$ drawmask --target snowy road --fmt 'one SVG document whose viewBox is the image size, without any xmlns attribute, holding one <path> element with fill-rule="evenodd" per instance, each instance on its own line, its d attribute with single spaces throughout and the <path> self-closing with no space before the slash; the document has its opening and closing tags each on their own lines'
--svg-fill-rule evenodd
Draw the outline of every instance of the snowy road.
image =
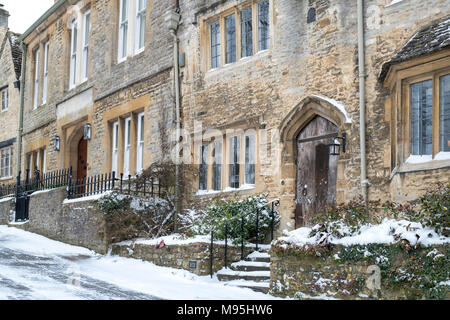
<svg viewBox="0 0 450 320">
<path fill-rule="evenodd" d="M 87 249 L 69 245 L 48 239 L 44 237 L 17 229 L 0 226 L 0 299 L 9 299 L 73 300 L 77 299 L 88 300 L 127 299 L 125 300 L 154 299 L 272 299 L 275 297 L 246 289 L 227 286 L 215 279 L 211 279 L 207 276 L 201 277 L 183 270 L 160 267 L 144 261 L 111 256 L 99 255 Z"/>
</svg>

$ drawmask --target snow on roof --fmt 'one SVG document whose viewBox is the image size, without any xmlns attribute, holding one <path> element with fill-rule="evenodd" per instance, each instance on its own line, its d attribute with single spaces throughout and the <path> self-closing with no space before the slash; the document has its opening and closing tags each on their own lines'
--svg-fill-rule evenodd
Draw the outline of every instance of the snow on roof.
<svg viewBox="0 0 450 320">
<path fill-rule="evenodd" d="M 390 60 L 383 64 L 378 78 L 383 82 L 391 66 L 394 64 L 402 62 L 421 55 L 433 53 L 441 50 L 450 46 L 450 15 L 433 22 L 422 28 L 412 36 L 402 48 Z"/>
</svg>

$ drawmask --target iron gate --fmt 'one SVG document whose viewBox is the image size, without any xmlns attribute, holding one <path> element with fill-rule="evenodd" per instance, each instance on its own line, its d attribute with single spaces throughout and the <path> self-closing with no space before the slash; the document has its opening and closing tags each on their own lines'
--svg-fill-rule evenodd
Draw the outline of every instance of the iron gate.
<svg viewBox="0 0 450 320">
<path fill-rule="evenodd" d="M 18 194 L 16 198 L 16 212 L 15 221 L 25 221 L 29 219 L 29 211 L 30 193 L 26 192 L 21 192 L 23 193 Z"/>
</svg>

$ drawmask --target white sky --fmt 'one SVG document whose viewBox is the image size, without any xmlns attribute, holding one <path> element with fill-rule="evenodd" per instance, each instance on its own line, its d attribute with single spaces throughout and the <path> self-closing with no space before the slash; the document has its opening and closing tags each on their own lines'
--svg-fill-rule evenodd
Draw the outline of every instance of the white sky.
<svg viewBox="0 0 450 320">
<path fill-rule="evenodd" d="M 11 31 L 19 33 L 23 33 L 42 15 L 54 4 L 54 0 L 0 0 L 0 3 L 4 5 L 4 9 L 8 10 L 10 15 L 9 20 L 9 27 Z"/>
</svg>

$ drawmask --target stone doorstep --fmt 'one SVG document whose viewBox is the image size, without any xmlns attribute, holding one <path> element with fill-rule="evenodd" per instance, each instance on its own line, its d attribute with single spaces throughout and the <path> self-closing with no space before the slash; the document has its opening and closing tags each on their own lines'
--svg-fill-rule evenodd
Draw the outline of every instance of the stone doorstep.
<svg viewBox="0 0 450 320">
<path fill-rule="evenodd" d="M 249 261 L 239 261 L 241 262 L 232 263 L 231 266 L 232 270 L 241 271 L 265 271 L 270 270 L 270 262 Z"/>
<path fill-rule="evenodd" d="M 265 281 L 263 282 L 259 282 L 248 280 L 233 280 L 226 283 L 225 284 L 225 285 L 252 289 L 252 290 L 257 292 L 268 293 L 270 289 L 270 282 Z"/>
</svg>

